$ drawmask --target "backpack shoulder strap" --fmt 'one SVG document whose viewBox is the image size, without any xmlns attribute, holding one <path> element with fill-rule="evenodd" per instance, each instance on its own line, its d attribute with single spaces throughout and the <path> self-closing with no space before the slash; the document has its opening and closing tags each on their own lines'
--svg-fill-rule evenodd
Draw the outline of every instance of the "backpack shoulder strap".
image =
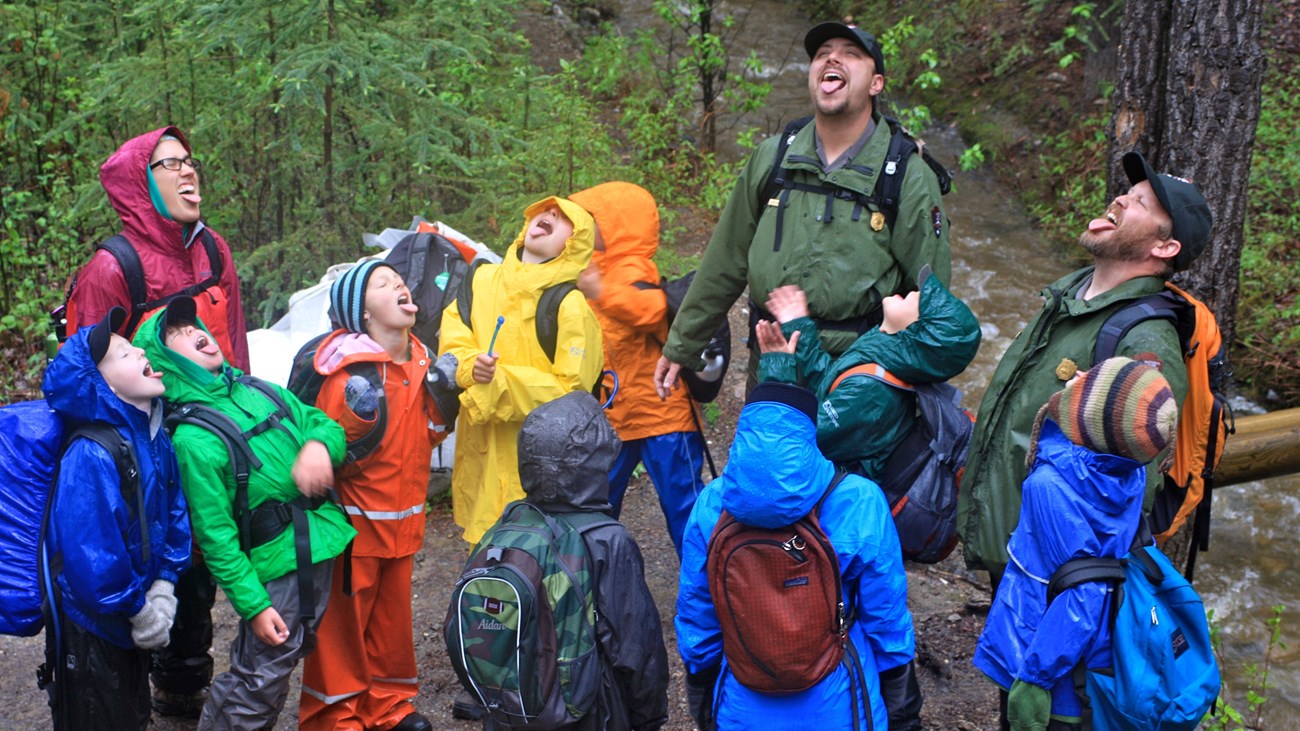
<svg viewBox="0 0 1300 731">
<path fill-rule="evenodd" d="M 537 339 L 550 361 L 554 363 L 557 346 L 559 310 L 564 299 L 572 292 L 577 290 L 576 282 L 561 282 L 544 290 L 538 301 L 535 325 Z"/>
<path fill-rule="evenodd" d="M 217 436 L 224 445 L 230 458 L 231 469 L 235 482 L 235 509 L 241 547 L 246 554 L 251 554 L 251 512 L 249 508 L 248 483 L 251 471 L 262 467 L 262 463 L 249 445 L 248 436 L 228 415 L 205 405 L 191 403 L 182 405 L 167 416 L 167 428 L 174 433 L 176 427 L 181 424 L 187 424 L 203 428 Z"/>
<path fill-rule="evenodd" d="M 484 259 L 478 259 L 471 263 L 468 270 L 461 281 L 457 292 L 458 310 L 463 324 L 472 331 L 473 325 L 471 316 L 473 304 L 473 284 L 475 277 L 482 265 L 489 263 Z"/>
<path fill-rule="evenodd" d="M 107 251 L 116 259 L 123 274 L 131 303 L 129 309 L 125 332 L 134 332 L 147 310 L 147 289 L 142 264 L 137 251 L 125 236 L 118 234 L 99 244 L 95 248 Z"/>
<path fill-rule="evenodd" d="M 757 202 L 760 210 L 766 205 L 768 200 L 774 197 L 779 190 L 784 187 L 786 171 L 783 162 L 789 147 L 797 133 L 810 123 L 814 117 L 810 115 L 789 122 L 782 131 L 778 144 L 775 158 L 762 188 Z"/>
<path fill-rule="evenodd" d="M 836 487 L 841 483 L 848 473 L 844 470 L 836 469 L 835 473 L 832 480 L 814 507 L 812 512 L 819 516 L 823 504 Z"/>
<path fill-rule="evenodd" d="M 1098 334 L 1093 353 L 1093 362 L 1096 363 L 1114 356 L 1120 341 L 1138 324 L 1153 319 L 1162 319 L 1170 322 L 1175 327 L 1184 350 L 1189 336 L 1188 325 L 1194 325 L 1194 307 L 1167 288 L 1161 292 L 1149 295 L 1132 301 L 1118 308 L 1108 316 Z"/>
<path fill-rule="evenodd" d="M 140 484 L 140 472 L 135 450 L 116 428 L 104 423 L 86 423 L 75 428 L 67 439 L 68 444 L 78 438 L 85 438 L 96 443 L 113 457 L 118 475 L 120 493 L 129 510 L 133 510 L 141 525 L 142 559 L 147 564 L 150 560 L 151 554 L 148 519 L 145 512 L 143 491 Z"/>
<path fill-rule="evenodd" d="M 211 276 L 203 281 L 203 289 L 218 283 L 224 271 L 224 263 L 214 237 L 209 228 L 205 226 L 200 233 L 200 238 L 204 246 L 210 265 Z"/>
<path fill-rule="evenodd" d="M 886 384 L 897 389 L 912 392 L 916 391 L 915 387 L 905 382 L 876 363 L 868 363 L 852 367 L 838 374 L 827 393 L 834 391 L 846 378 L 854 376 L 865 376 Z"/>
<path fill-rule="evenodd" d="M 887 225 L 893 230 L 900 205 L 903 184 L 908 163 L 912 156 L 919 153 L 923 160 L 936 176 L 941 196 L 951 192 L 952 177 L 950 172 L 930 155 L 929 151 L 904 129 L 896 119 L 886 116 L 882 119 L 890 129 L 890 141 L 881 173 L 877 178 L 874 197 L 885 216 Z"/>
</svg>

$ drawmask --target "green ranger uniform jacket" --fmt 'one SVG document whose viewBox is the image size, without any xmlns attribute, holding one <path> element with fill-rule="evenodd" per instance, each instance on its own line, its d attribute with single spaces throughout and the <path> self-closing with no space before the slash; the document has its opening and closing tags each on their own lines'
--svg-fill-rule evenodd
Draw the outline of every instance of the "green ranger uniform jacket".
<svg viewBox="0 0 1300 731">
<path fill-rule="evenodd" d="M 697 275 L 674 321 L 664 352 L 669 360 L 697 370 L 704 365 L 699 353 L 746 285 L 754 302 L 765 303 L 770 289 L 796 283 L 807 293 L 811 314 L 818 323 L 822 345 L 832 355 L 842 354 L 864 329 L 837 329 L 831 323 L 865 319 L 874 314 L 876 323 L 882 298 L 912 289 L 923 266 L 928 264 L 946 286 L 951 272 L 948 222 L 942 208 L 938 179 L 917 155 L 906 166 L 897 218 L 891 231 L 875 205 L 862 207 L 854 196 L 792 190 L 783 204 L 759 199 L 774 165 L 780 137 L 772 137 L 760 144 L 744 166 L 704 254 Z M 860 151 L 844 166 L 828 173 L 821 171 L 813 124 L 804 125 L 789 145 L 784 162 L 796 184 L 826 186 L 870 196 L 883 169 L 891 135 L 889 126 L 876 114 L 876 128 Z M 781 236 L 777 237 L 777 218 L 782 222 Z"/>
<path fill-rule="evenodd" d="M 1000 362 L 981 401 L 959 495 L 958 531 L 963 542 L 966 565 L 971 568 L 1003 572 L 1008 562 L 1007 542 L 1020 517 L 1021 486 L 1029 471 L 1024 461 L 1038 409 L 1073 376 L 1073 368 L 1060 366 L 1067 358 L 1081 370 L 1090 369 L 1097 336 L 1108 316 L 1137 299 L 1163 290 L 1163 279 L 1139 276 L 1085 302 L 1077 295 L 1090 280 L 1094 269 L 1087 267 L 1066 276 L 1043 290 L 1044 307 L 1015 339 Z M 1187 377 L 1178 334 L 1172 324 L 1162 320 L 1148 320 L 1134 327 L 1118 344 L 1114 355 L 1158 362 L 1180 405 L 1187 392 Z M 1146 505 L 1162 482 L 1157 460 L 1148 466 Z"/>
<path fill-rule="evenodd" d="M 235 511 L 235 481 L 229 454 L 222 439 L 204 427 L 181 423 L 173 435 L 181 476 L 182 488 L 189 503 L 193 533 L 212 574 L 242 619 L 249 620 L 272 604 L 263 584 L 295 571 L 297 567 L 292 524 L 277 537 L 251 550 L 251 558 L 241 550 Z M 167 402 L 173 405 L 195 403 L 210 407 L 230 417 L 243 431 L 261 423 L 276 411 L 276 405 L 258 390 L 234 380 L 243 373 L 226 363 L 220 374 L 213 374 L 165 345 L 161 325 L 165 308 L 145 322 L 134 337 L 134 344 L 144 349 L 153 366 L 163 371 Z M 248 444 L 261 462 L 261 468 L 252 470 L 247 484 L 250 510 L 269 500 L 290 502 L 300 495 L 290 473 L 301 447 L 312 439 L 325 444 L 336 469 L 343 460 L 346 443 L 344 429 L 318 409 L 305 405 L 289 391 L 272 384 L 289 407 L 289 418 L 251 438 Z M 341 555 L 355 533 L 342 510 L 331 501 L 307 513 L 313 564 Z"/>
</svg>

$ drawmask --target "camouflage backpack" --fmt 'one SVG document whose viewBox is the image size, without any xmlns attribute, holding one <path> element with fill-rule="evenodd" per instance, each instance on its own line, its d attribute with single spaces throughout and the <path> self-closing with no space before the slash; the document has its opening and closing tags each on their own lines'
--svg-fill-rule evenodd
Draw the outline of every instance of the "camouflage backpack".
<svg viewBox="0 0 1300 731">
<path fill-rule="evenodd" d="M 591 513 L 550 514 L 529 503 L 518 500 L 507 507 L 502 516 L 475 547 L 453 591 L 443 631 L 452 665 L 462 685 L 481 702 L 495 722 L 509 729 L 552 729 L 575 722 L 593 710 L 601 682 L 601 662 L 596 637 L 591 561 L 582 534 L 596 527 L 617 523 L 606 515 Z"/>
</svg>

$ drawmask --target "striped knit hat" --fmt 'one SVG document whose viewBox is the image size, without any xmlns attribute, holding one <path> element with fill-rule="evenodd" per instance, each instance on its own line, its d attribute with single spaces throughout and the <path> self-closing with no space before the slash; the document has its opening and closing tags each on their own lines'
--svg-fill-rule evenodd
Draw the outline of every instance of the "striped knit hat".
<svg viewBox="0 0 1300 731">
<path fill-rule="evenodd" d="M 367 259 L 346 271 L 333 282 L 330 291 L 330 317 L 340 327 L 356 333 L 367 333 L 364 320 L 366 286 L 370 277 L 379 266 L 393 268 L 379 259 Z"/>
<path fill-rule="evenodd" d="M 1036 419 L 1027 462 L 1031 469 L 1044 417 L 1051 417 L 1069 440 L 1094 452 L 1123 456 L 1145 464 L 1154 459 L 1172 443 L 1176 432 L 1178 408 L 1168 382 L 1156 368 L 1124 357 L 1114 357 L 1097 364 L 1068 383 L 1043 406 Z"/>
</svg>

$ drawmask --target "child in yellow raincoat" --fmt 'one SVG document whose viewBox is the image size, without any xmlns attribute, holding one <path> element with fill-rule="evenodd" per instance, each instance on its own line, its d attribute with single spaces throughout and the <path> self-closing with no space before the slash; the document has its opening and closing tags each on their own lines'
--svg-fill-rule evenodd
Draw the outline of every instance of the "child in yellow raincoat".
<svg viewBox="0 0 1300 731">
<path fill-rule="evenodd" d="M 580 205 L 552 196 L 529 206 L 524 212 L 525 224 L 500 263 L 476 267 L 471 285 L 473 295 L 468 328 L 462 318 L 460 296 L 442 314 L 441 351 L 452 353 L 457 361 L 456 382 L 462 389 L 452 484 L 453 514 L 467 542 L 475 544 L 500 516 L 507 503 L 524 497 L 517 466 L 517 438 L 524 419 L 535 407 L 571 391 L 590 390 L 599 378 L 603 363 L 601 328 L 583 293 L 575 289 L 564 296 L 558 310 L 554 359 L 549 358 L 537 337 L 538 302 L 547 289 L 575 281 L 590 262 L 594 245 L 594 221 Z"/>
</svg>

